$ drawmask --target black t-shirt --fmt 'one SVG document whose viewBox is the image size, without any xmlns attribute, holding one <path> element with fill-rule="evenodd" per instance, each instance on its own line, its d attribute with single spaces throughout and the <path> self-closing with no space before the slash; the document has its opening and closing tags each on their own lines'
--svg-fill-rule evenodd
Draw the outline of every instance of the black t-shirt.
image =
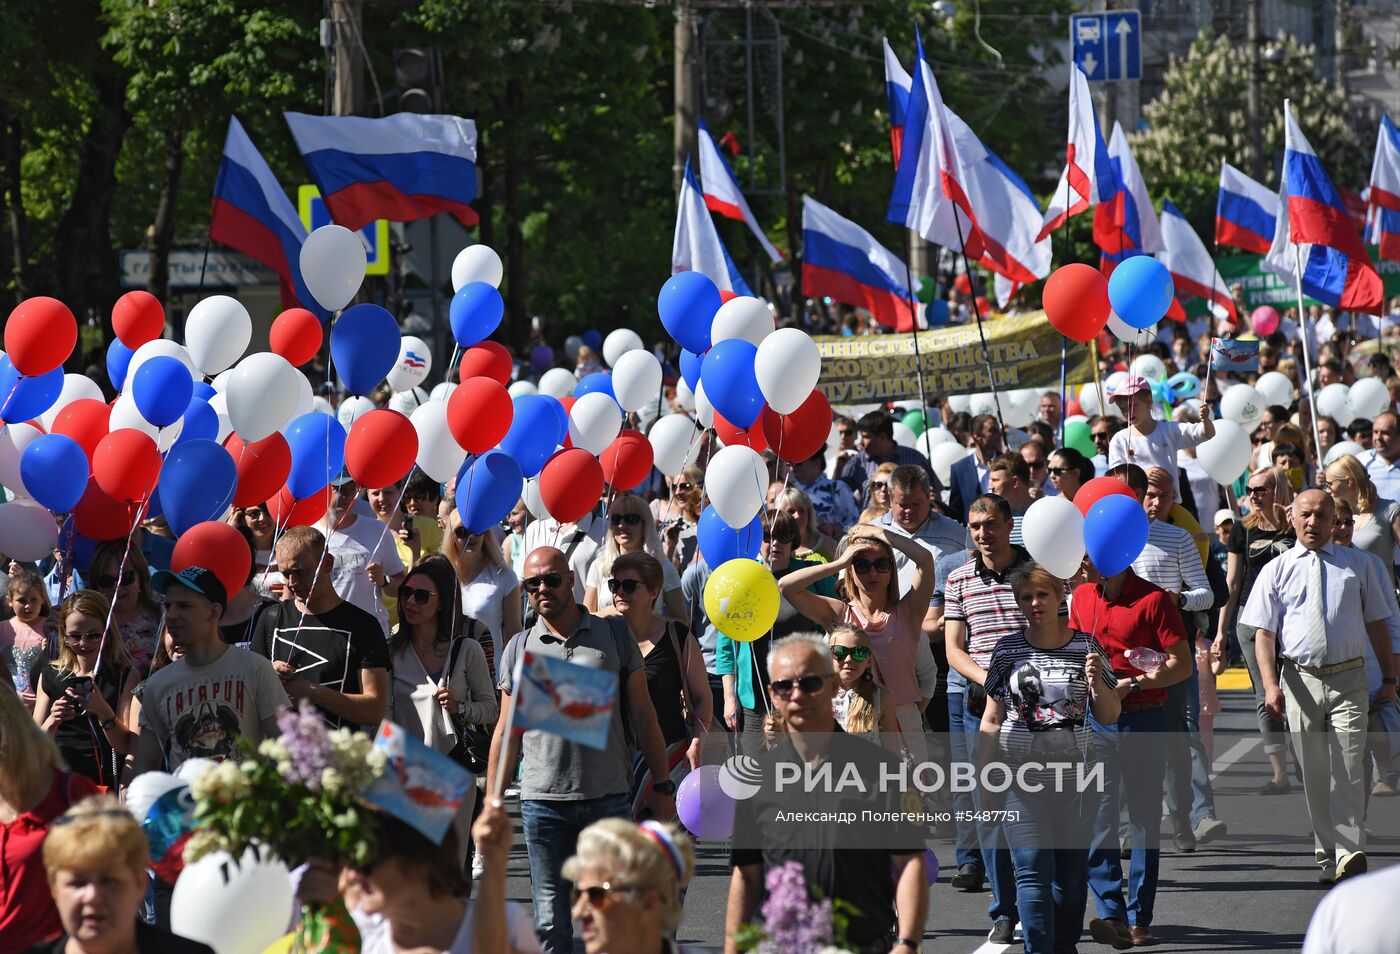
<svg viewBox="0 0 1400 954">
<path fill-rule="evenodd" d="M 1245 564 L 1243 582 L 1239 601 L 1242 609 L 1249 595 L 1255 580 L 1263 567 L 1278 555 L 1295 545 L 1296 537 L 1292 527 L 1285 527 L 1278 530 L 1267 530 L 1258 527 L 1246 528 L 1242 521 L 1236 521 L 1231 531 L 1227 544 L 1227 552 L 1243 556 Z"/>
<path fill-rule="evenodd" d="M 188 939 L 150 925 L 138 919 L 136 927 L 135 948 L 136 954 L 214 954 L 212 948 L 201 942 Z M 26 949 L 25 954 L 64 954 L 69 937 L 66 933 L 56 940 L 41 942 Z"/>
<path fill-rule="evenodd" d="M 649 692 L 663 737 L 668 745 L 690 738 L 683 714 L 682 678 L 682 664 L 677 659 L 674 646 L 668 633 L 663 632 L 644 659 L 644 668 Z M 667 630 L 673 632 L 684 656 L 701 651 L 687 627 L 678 623 L 668 623 Z"/>
<path fill-rule="evenodd" d="M 252 612 L 248 618 L 237 622 L 226 624 L 220 624 L 220 634 L 223 641 L 227 644 L 248 648 L 253 639 L 257 622 L 263 611 L 269 607 L 276 605 L 277 601 L 260 598 L 253 607 Z"/>
<path fill-rule="evenodd" d="M 116 756 L 96 718 L 85 713 L 59 724 L 54 735 L 56 745 L 70 771 L 90 779 L 99 785 L 114 786 L 117 775 Z M 100 670 L 93 687 L 116 713 L 121 691 L 130 670 L 104 665 Z M 68 687 L 81 679 L 70 670 L 59 670 L 53 663 L 41 667 L 40 676 L 42 688 L 51 702 L 57 701 Z"/>
<path fill-rule="evenodd" d="M 361 669 L 390 669 L 390 657 L 383 631 L 376 617 L 346 601 L 321 614 L 302 613 L 292 601 L 282 601 L 261 612 L 256 624 L 251 649 L 269 660 L 289 662 L 301 678 L 341 692 L 353 695 L 362 691 Z M 322 714 L 332 726 L 358 727 L 322 709 Z"/>
</svg>

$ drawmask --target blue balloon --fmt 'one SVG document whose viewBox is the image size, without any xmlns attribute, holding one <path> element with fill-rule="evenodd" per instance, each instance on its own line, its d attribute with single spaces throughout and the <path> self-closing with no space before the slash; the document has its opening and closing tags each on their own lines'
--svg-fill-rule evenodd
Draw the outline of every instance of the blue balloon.
<svg viewBox="0 0 1400 954">
<path fill-rule="evenodd" d="M 765 402 L 755 375 L 757 347 L 747 340 L 735 338 L 718 342 L 703 358 L 701 378 L 706 396 L 716 411 L 737 428 L 746 429 L 752 426 L 762 412 Z"/>
<path fill-rule="evenodd" d="M 237 481 L 236 465 L 228 451 L 213 440 L 197 439 L 175 446 L 168 454 L 162 468 L 158 486 L 166 520 L 177 536 L 183 534 L 198 523 L 219 519 L 232 503 Z"/>
<path fill-rule="evenodd" d="M 166 355 L 157 355 L 144 361 L 137 370 L 131 383 L 132 398 L 144 419 L 156 427 L 170 426 L 181 418 L 189 405 L 193 394 L 193 381 L 188 368 L 177 358 Z"/>
<path fill-rule="evenodd" d="M 705 353 L 711 346 L 710 334 L 714 317 L 722 303 L 719 291 L 711 280 L 700 272 L 688 271 L 673 275 L 663 286 L 658 296 L 657 307 L 660 318 L 668 333 L 685 349 L 697 355 Z"/>
<path fill-rule="evenodd" d="M 702 511 L 697 525 L 697 540 L 702 557 L 710 567 L 717 567 L 730 560 L 737 559 L 758 560 L 763 539 L 763 525 L 762 514 L 757 514 L 747 527 L 736 530 L 726 524 L 712 506 L 707 505 Z"/>
<path fill-rule="evenodd" d="M 159 492 L 159 481 L 156 486 L 152 491 L 144 512 L 142 520 L 152 520 L 164 516 L 164 509 L 161 503 Z"/>
<path fill-rule="evenodd" d="M 699 386 L 702 364 L 702 357 L 683 349 L 680 358 L 680 372 L 681 376 L 693 393 Z"/>
<path fill-rule="evenodd" d="M 1183 371 L 1171 376 L 1167 381 L 1177 399 L 1187 399 L 1197 397 L 1202 387 L 1202 383 L 1199 377 L 1189 372 Z"/>
<path fill-rule="evenodd" d="M 201 381 L 194 381 L 193 396 L 208 401 L 214 397 L 217 391 L 212 385 L 207 382 Z"/>
<path fill-rule="evenodd" d="M 291 454 L 291 466 L 286 485 L 296 500 L 309 498 L 326 487 L 340 473 L 345 461 L 346 430 L 335 418 L 322 412 L 313 411 L 294 419 L 285 433 Z"/>
<path fill-rule="evenodd" d="M 529 478 L 537 475 L 567 434 L 567 416 L 561 403 L 555 398 L 541 394 L 524 394 L 513 399 L 514 414 L 509 431 L 499 444 L 500 450 L 513 458 L 519 466 L 524 477 Z"/>
<path fill-rule="evenodd" d="M 499 327 L 504 314 L 504 303 L 499 291 L 487 282 L 476 281 L 467 284 L 457 291 L 450 304 L 449 311 L 450 322 L 454 337 L 460 347 L 469 348 L 486 339 Z M 397 348 L 394 357 L 397 358 Z"/>
<path fill-rule="evenodd" d="M 106 355 L 106 370 L 113 389 L 120 392 L 123 388 L 130 363 L 134 354 L 134 350 L 127 347 L 118 339 L 114 338 L 108 347 Z"/>
<path fill-rule="evenodd" d="M 482 533 L 500 524 L 520 499 L 524 482 L 521 468 L 511 456 L 499 450 L 491 450 L 464 466 L 457 479 L 456 502 L 462 524 L 470 533 Z"/>
<path fill-rule="evenodd" d="M 926 308 L 926 319 L 929 326 L 934 327 L 948 324 L 951 316 L 949 304 L 947 300 L 941 298 L 933 300 Z"/>
<path fill-rule="evenodd" d="M 196 396 L 190 402 L 183 416 L 183 425 L 174 446 L 177 447 L 192 440 L 217 440 L 219 425 L 217 413 L 207 401 Z"/>
<path fill-rule="evenodd" d="M 1111 306 L 1120 319 L 1133 328 L 1145 329 L 1158 322 L 1168 312 L 1174 293 L 1174 283 L 1166 266 L 1148 255 L 1134 255 L 1117 265 L 1109 279 L 1108 290 Z"/>
<path fill-rule="evenodd" d="M 89 463 L 83 447 L 67 435 L 45 434 L 36 438 L 25 448 L 20 460 L 21 479 L 33 498 L 47 509 L 57 514 L 70 513 L 86 491 L 89 476 Z"/>
<path fill-rule="evenodd" d="M 589 393 L 596 392 L 605 393 L 616 400 L 610 373 L 605 371 L 598 371 L 587 375 L 578 381 L 572 395 L 577 398 Z"/>
<path fill-rule="evenodd" d="M 56 549 L 81 573 L 86 573 L 90 568 L 92 558 L 98 542 L 84 536 L 76 531 L 73 519 L 70 515 L 64 522 L 60 530 Z"/>
<path fill-rule="evenodd" d="M 1140 554 L 1147 542 L 1149 530 L 1149 519 L 1141 504 L 1134 498 L 1119 494 L 1112 494 L 1101 499 L 1092 505 L 1086 515 L 1084 525 L 1084 538 L 1087 554 L 1095 567 L 1102 576 L 1114 576 L 1126 570 Z"/>
<path fill-rule="evenodd" d="M 0 421 L 7 423 L 22 422 L 32 420 L 54 405 L 62 390 L 64 372 L 61 366 L 39 376 L 25 377 L 15 369 L 7 354 L 0 357 L 0 396 L 4 397 L 0 405 Z"/>
<path fill-rule="evenodd" d="M 357 395 L 366 395 L 381 383 L 397 362 L 401 341 L 401 329 L 387 310 L 375 304 L 358 304 L 343 312 L 331 329 L 331 353 L 334 366 L 348 392 Z"/>
<path fill-rule="evenodd" d="M 590 329 L 581 334 L 581 340 L 596 352 L 600 352 L 603 344 L 603 336 L 597 329 Z"/>
</svg>

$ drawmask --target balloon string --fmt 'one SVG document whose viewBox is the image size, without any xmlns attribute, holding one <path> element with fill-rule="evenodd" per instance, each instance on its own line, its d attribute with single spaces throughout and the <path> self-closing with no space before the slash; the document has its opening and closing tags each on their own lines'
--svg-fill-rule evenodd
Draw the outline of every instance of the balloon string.
<svg viewBox="0 0 1400 954">
<path fill-rule="evenodd" d="M 406 493 L 407 483 L 417 466 L 416 461 L 403 479 L 400 493 L 391 511 L 391 521 L 380 521 L 383 525 L 380 537 L 370 554 L 371 562 L 379 552 L 385 541 L 392 519 L 392 514 L 398 511 Z M 374 591 L 376 611 L 381 602 L 380 589 L 376 584 Z M 409 520 L 410 528 L 414 518 L 410 515 Z"/>
<path fill-rule="evenodd" d="M 115 607 L 123 582 L 127 559 L 130 554 L 135 531 L 141 524 L 143 514 L 157 482 L 153 480 L 147 487 L 143 494 L 134 519 L 126 537 L 124 550 L 118 568 L 113 592 L 99 645 L 93 673 L 94 680 L 100 675 L 104 658 L 104 654 L 110 631 L 114 624 Z M 161 638 L 157 628 L 157 639 Z M 162 625 L 165 618 L 162 612 Z M 130 511 L 128 504 L 128 516 Z"/>
</svg>

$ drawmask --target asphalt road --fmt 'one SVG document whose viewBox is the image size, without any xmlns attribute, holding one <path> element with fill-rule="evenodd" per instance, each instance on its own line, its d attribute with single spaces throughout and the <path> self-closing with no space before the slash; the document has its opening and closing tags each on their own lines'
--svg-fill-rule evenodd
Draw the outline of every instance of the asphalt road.
<svg viewBox="0 0 1400 954">
<path fill-rule="evenodd" d="M 1223 711 L 1217 719 L 1215 749 L 1215 789 L 1217 813 L 1230 827 L 1224 838 L 1185 854 L 1170 847 L 1170 827 L 1163 825 L 1164 850 L 1153 930 L 1161 952 L 1298 952 L 1312 912 L 1327 889 L 1317 883 L 1317 870 L 1312 861 L 1312 835 L 1300 786 L 1285 796 L 1259 797 L 1254 792 L 1271 776 L 1254 721 L 1252 696 L 1246 691 L 1221 692 Z M 937 850 L 942 867 L 938 882 L 930 888 L 924 951 L 942 954 L 994 954 L 1021 950 L 1019 938 L 1013 947 L 986 942 L 988 893 L 962 893 L 949 887 L 953 852 L 950 844 Z M 684 944 L 721 948 L 728 881 L 727 848 L 713 843 L 700 843 L 696 876 L 691 882 L 679 938 Z M 1400 798 L 1371 799 L 1367 826 L 1370 836 L 1367 852 L 1371 871 L 1400 862 Z M 517 820 L 517 843 L 511 865 L 510 897 L 528 906 L 530 901 L 528 869 Z M 1111 950 L 1088 938 L 1087 926 L 1079 947 L 1085 953 Z M 1086 919 L 1095 915 L 1091 896 Z"/>
</svg>

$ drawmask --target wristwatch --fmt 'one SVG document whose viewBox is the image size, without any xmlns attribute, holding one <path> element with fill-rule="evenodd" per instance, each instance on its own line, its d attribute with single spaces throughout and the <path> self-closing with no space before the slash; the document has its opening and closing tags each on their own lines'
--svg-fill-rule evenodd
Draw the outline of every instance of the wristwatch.
<svg viewBox="0 0 1400 954">
<path fill-rule="evenodd" d="M 1129 694 L 1135 694 L 1141 690 L 1140 678 L 1135 676 L 1130 678 L 1129 683 Z"/>
<path fill-rule="evenodd" d="M 920 941 L 913 939 L 904 937 L 900 937 L 896 943 L 896 947 L 907 947 L 917 952 L 920 950 Z"/>
<path fill-rule="evenodd" d="M 115 719 L 108 719 L 99 723 L 99 727 L 104 731 L 112 729 L 116 727 L 116 723 Z"/>
<path fill-rule="evenodd" d="M 1392 677 L 1385 677 L 1383 676 L 1381 681 L 1383 685 L 1389 685 L 1393 686 L 1400 685 L 1400 677 L 1390 676 Z"/>
<path fill-rule="evenodd" d="M 653 791 L 662 795 L 673 796 L 676 790 L 676 785 L 671 779 L 666 779 L 661 781 L 653 783 Z"/>
<path fill-rule="evenodd" d="M 1185 611 L 1187 602 L 1186 598 L 1184 594 L 1180 594 L 1177 598 L 1178 608 Z"/>
</svg>

